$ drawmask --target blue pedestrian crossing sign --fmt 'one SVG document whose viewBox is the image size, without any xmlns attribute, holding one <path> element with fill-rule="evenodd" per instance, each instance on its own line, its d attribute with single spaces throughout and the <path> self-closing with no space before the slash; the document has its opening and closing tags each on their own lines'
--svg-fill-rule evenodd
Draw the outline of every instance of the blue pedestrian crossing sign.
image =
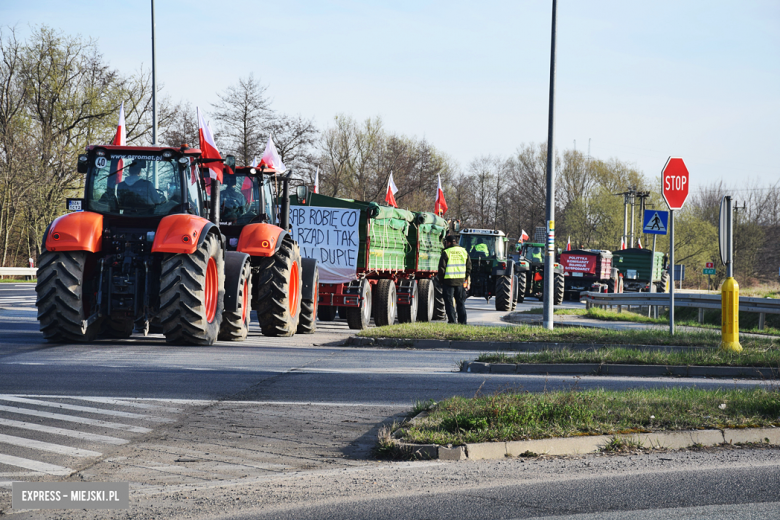
<svg viewBox="0 0 780 520">
<path fill-rule="evenodd" d="M 643 218 L 643 234 L 650 234 L 667 235 L 669 211 L 645 210 Z"/>
</svg>

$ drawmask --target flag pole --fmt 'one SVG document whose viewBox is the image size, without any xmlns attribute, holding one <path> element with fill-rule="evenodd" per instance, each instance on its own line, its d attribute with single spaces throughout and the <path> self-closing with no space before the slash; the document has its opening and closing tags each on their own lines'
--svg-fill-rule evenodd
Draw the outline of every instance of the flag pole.
<svg viewBox="0 0 780 520">
<path fill-rule="evenodd" d="M 155 13 L 154 0 L 151 0 L 152 44 L 152 104 L 153 108 L 152 113 L 152 134 L 153 146 L 158 146 L 157 131 L 157 114 L 156 93 L 156 69 L 155 65 L 156 61 L 155 26 Z"/>
</svg>

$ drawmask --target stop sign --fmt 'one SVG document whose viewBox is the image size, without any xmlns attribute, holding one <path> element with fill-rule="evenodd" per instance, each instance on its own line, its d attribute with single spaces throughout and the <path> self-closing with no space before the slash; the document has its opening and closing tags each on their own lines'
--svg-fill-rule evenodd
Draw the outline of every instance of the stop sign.
<svg viewBox="0 0 780 520">
<path fill-rule="evenodd" d="M 681 209 L 689 193 L 689 173 L 682 159 L 670 157 L 662 171 L 662 194 L 670 210 L 677 210 Z"/>
</svg>

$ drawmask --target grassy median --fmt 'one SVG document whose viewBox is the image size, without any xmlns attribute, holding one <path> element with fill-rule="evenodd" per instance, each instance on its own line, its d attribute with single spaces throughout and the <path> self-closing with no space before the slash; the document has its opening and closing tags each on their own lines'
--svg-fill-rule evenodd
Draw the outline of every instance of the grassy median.
<svg viewBox="0 0 780 520">
<path fill-rule="evenodd" d="M 590 390 L 535 393 L 499 393 L 491 396 L 468 398 L 454 397 L 431 406 L 428 416 L 403 425 L 395 437 L 404 442 L 461 445 L 465 443 L 538 439 L 542 438 L 681 430 L 780 426 L 780 391 L 776 388 L 716 390 L 704 390 L 693 388 L 668 388 L 619 391 Z"/>
</svg>

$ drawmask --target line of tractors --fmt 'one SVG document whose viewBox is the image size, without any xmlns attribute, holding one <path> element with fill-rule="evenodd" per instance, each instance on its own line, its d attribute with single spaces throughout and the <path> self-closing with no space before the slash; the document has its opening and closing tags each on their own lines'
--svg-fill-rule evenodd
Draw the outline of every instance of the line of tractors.
<svg viewBox="0 0 780 520">
<path fill-rule="evenodd" d="M 314 333 L 317 320 L 332 321 L 338 312 L 354 330 L 367 327 L 372 317 L 377 325 L 444 319 L 444 300 L 435 276 L 446 233 L 453 232 L 441 217 L 310 193 L 304 185 L 290 196 L 290 176 L 265 167 L 236 166 L 234 157 L 228 155 L 217 166 L 197 148 L 93 145 L 78 157 L 77 171 L 85 175 L 84 198 L 67 200 L 69 212 L 51 222 L 44 236 L 38 268 L 37 294 L 38 320 L 45 339 L 55 342 L 87 342 L 100 338 L 124 339 L 134 334 L 162 333 L 171 344 L 212 345 L 216 340 L 241 341 L 247 337 L 251 310 L 255 310 L 263 335 L 274 336 Z M 510 311 L 527 296 L 541 297 L 544 272 L 541 241 L 526 242 L 519 251 L 509 252 L 505 234 L 498 230 L 464 229 L 459 231 L 460 245 L 468 251 L 473 265 L 469 296 L 495 298 L 496 310 Z M 317 259 L 303 258 L 289 222 L 291 198 L 293 204 L 357 209 L 360 213 L 359 250 L 355 279 L 346 283 L 321 283 Z M 629 250 L 614 254 L 580 250 L 563 253 L 555 266 L 555 305 L 586 290 L 623 291 L 623 277 L 611 266 L 617 261 L 637 268 L 626 272 L 627 289 L 644 290 L 654 284 L 665 287 L 668 277 L 654 266 L 650 284 L 643 285 L 643 260 Z M 221 182 L 210 172 L 222 169 Z"/>
</svg>

